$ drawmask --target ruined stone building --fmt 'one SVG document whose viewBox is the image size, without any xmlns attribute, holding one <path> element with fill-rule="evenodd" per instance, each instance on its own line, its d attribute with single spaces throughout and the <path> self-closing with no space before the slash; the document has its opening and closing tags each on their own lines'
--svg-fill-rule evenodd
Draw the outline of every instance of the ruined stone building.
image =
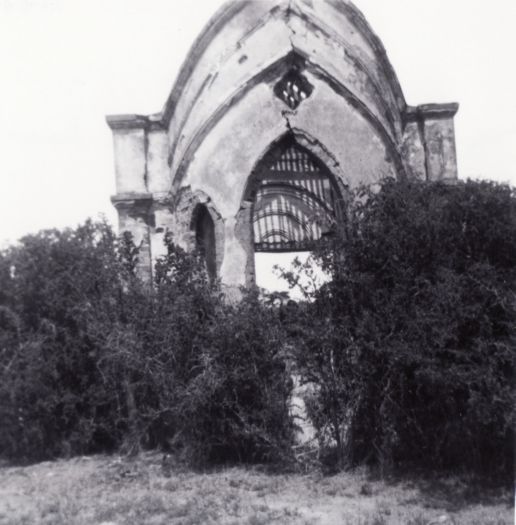
<svg viewBox="0 0 516 525">
<path fill-rule="evenodd" d="M 458 104 L 431 104 L 415 107 L 407 105 L 395 73 L 380 41 L 360 12 L 349 0 L 244 0 L 227 3 L 213 17 L 197 39 L 187 57 L 162 111 L 151 116 L 117 115 L 106 118 L 114 136 L 117 193 L 112 199 L 119 213 L 120 230 L 130 230 L 141 247 L 140 265 L 143 273 L 152 274 L 152 261 L 164 253 L 163 236 L 167 230 L 173 232 L 175 242 L 187 249 L 203 248 L 209 273 L 231 289 L 254 282 L 255 252 L 299 251 L 325 233 L 340 216 L 342 199 L 350 188 L 389 176 L 428 180 L 457 179 L 454 125 Z"/>
</svg>

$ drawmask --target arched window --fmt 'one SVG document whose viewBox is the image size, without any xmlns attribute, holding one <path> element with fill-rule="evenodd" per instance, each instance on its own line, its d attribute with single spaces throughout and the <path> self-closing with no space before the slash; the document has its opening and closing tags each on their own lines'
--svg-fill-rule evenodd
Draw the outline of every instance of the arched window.
<svg viewBox="0 0 516 525">
<path fill-rule="evenodd" d="M 194 226 L 196 242 L 196 247 L 203 257 L 205 261 L 208 274 L 211 280 L 216 279 L 217 270 L 216 263 L 216 252 L 215 229 L 214 223 L 209 211 L 204 204 L 199 204 L 196 208 L 194 214 Z"/>
<path fill-rule="evenodd" d="M 292 252 L 310 249 L 311 244 L 319 239 L 332 228 L 339 215 L 339 192 L 332 175 L 325 165 L 309 151 L 298 144 L 293 137 L 287 137 L 269 151 L 258 166 L 254 174 L 253 186 L 253 228 L 255 252 Z"/>
</svg>

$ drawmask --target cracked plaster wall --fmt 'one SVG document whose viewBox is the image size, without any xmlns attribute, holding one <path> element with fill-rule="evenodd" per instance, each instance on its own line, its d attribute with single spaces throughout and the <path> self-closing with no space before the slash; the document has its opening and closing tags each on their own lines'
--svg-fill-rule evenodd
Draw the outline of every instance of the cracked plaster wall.
<svg viewBox="0 0 516 525">
<path fill-rule="evenodd" d="M 283 102 L 272 95 L 272 86 L 266 83 L 259 84 L 241 100 L 230 108 L 225 115 L 204 139 L 189 166 L 182 184 L 209 195 L 226 225 L 224 259 L 220 276 L 223 281 L 232 286 L 245 285 L 254 254 L 246 238 L 243 243 L 235 233 L 237 226 L 236 218 L 240 211 L 247 181 L 255 166 L 272 143 L 292 128 L 304 131 L 314 137 L 332 153 L 336 166 L 330 168 L 335 173 L 341 173 L 341 181 L 345 186 L 352 187 L 362 183 L 373 183 L 386 176 L 397 176 L 391 155 L 382 140 L 370 124 L 343 99 L 324 83 L 308 73 L 307 78 L 315 87 L 313 95 L 301 104 L 297 111 L 289 111 Z"/>
</svg>

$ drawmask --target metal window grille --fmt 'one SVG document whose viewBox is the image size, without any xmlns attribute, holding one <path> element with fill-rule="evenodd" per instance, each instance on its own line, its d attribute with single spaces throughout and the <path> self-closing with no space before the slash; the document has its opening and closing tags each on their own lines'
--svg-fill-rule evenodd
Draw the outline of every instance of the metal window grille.
<svg viewBox="0 0 516 525">
<path fill-rule="evenodd" d="M 253 212 L 253 227 L 256 251 L 271 252 L 306 250 L 326 232 L 330 229 L 336 218 L 336 191 L 330 179 L 331 173 L 310 153 L 292 141 L 282 144 L 267 156 L 258 170 L 258 188 L 255 196 Z"/>
</svg>

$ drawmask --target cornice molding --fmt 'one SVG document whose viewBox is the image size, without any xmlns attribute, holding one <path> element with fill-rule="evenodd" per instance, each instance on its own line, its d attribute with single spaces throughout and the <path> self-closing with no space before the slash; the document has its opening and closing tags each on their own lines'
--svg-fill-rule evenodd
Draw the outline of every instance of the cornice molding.
<svg viewBox="0 0 516 525">
<path fill-rule="evenodd" d="M 407 106 L 405 113 L 405 122 L 413 122 L 429 120 L 444 119 L 452 119 L 457 113 L 459 109 L 459 103 L 437 103 L 435 104 L 427 104 L 416 106 Z"/>
<path fill-rule="evenodd" d="M 136 207 L 143 208 L 149 208 L 153 203 L 154 199 L 152 193 L 122 193 L 111 197 L 111 201 L 115 208 L 119 209 L 136 208 Z"/>
<path fill-rule="evenodd" d="M 110 115 L 106 116 L 106 121 L 108 125 L 113 131 L 126 130 L 165 130 L 162 113 L 147 116 L 134 114 L 128 114 Z"/>
</svg>

